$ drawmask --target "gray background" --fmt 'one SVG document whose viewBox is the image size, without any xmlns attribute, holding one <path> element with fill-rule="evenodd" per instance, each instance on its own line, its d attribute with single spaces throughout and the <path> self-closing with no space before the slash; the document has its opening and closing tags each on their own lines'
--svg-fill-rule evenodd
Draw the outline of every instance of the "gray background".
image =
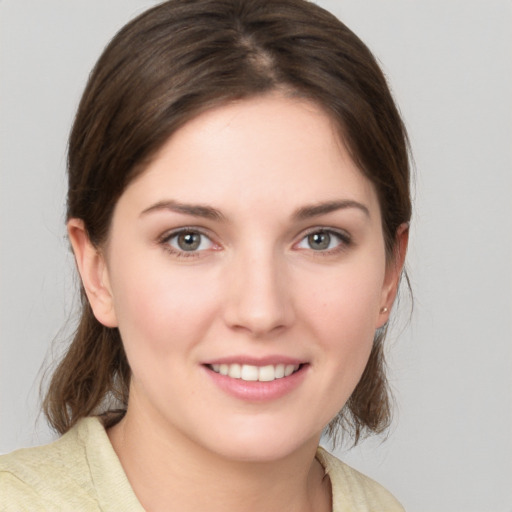
<svg viewBox="0 0 512 512">
<path fill-rule="evenodd" d="M 405 119 L 413 146 L 416 167 L 415 212 L 408 263 L 415 296 L 413 319 L 407 325 L 408 301 L 403 300 L 401 318 L 389 341 L 391 381 L 397 398 L 396 422 L 387 441 L 371 440 L 349 453 L 339 452 L 350 463 L 383 483 L 399 497 L 409 512 L 512 512 L 512 482 L 511 225 L 512 45 L 511 37 L 512 5 L 511 0 L 364 0 L 326 0 L 317 2 L 334 12 L 367 43 L 383 64 Z M 73 307 L 75 281 L 64 230 L 65 154 L 67 134 L 88 73 L 106 42 L 123 23 L 156 2 L 145 0 L 0 0 L 0 452 L 47 441 L 52 437 L 38 413 L 38 393 L 42 363 L 62 348 L 65 320 Z"/>
</svg>

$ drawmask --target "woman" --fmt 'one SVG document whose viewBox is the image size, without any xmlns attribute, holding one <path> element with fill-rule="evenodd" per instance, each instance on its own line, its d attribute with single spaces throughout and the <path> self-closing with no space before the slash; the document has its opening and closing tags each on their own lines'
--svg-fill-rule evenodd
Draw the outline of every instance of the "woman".
<svg viewBox="0 0 512 512">
<path fill-rule="evenodd" d="M 83 309 L 74 339 L 53 377 L 44 405 L 49 422 L 63 437 L 49 446 L 15 452 L 0 461 L 4 509 L 73 510 L 403 510 L 386 490 L 317 447 L 322 431 L 359 437 L 386 429 L 390 416 L 382 351 L 386 326 L 402 273 L 411 212 L 406 134 L 384 78 L 369 50 L 339 21 L 316 5 L 300 0 L 171 0 L 151 9 L 123 28 L 108 46 L 93 71 L 78 110 L 69 143 L 68 231 L 82 282 Z"/>
</svg>

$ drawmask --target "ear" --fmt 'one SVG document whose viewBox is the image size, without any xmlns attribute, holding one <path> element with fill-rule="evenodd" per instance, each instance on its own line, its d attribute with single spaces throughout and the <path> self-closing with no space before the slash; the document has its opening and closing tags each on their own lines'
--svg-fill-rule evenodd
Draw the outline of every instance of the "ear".
<svg viewBox="0 0 512 512">
<path fill-rule="evenodd" d="M 399 286 L 406 255 L 409 236 L 409 223 L 403 223 L 398 228 L 395 237 L 395 246 L 393 256 L 387 264 L 386 269 L 385 277 L 382 290 L 380 308 L 377 317 L 376 328 L 382 327 L 389 319 L 390 312 L 398 291 Z"/>
<path fill-rule="evenodd" d="M 107 327 L 117 327 L 117 320 L 113 305 L 113 298 L 108 275 L 108 271 L 104 256 L 100 250 L 92 244 L 86 231 L 83 221 L 81 219 L 73 218 L 68 221 L 67 226 L 68 234 L 73 250 L 76 262 L 86 294 L 94 314 L 96 318 L 99 322 Z"/>
</svg>

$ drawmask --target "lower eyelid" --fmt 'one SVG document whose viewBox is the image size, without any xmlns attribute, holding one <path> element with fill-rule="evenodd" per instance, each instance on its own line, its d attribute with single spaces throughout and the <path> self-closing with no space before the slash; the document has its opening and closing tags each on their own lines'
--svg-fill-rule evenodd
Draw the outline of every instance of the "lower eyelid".
<svg viewBox="0 0 512 512">
<path fill-rule="evenodd" d="M 166 233 L 158 238 L 158 243 L 169 253 L 182 257 L 190 257 L 199 256 L 200 254 L 209 250 L 218 250 L 219 247 L 210 235 L 196 228 L 191 228 L 185 227 Z M 316 233 L 325 233 L 339 240 L 335 247 L 329 248 L 322 250 L 316 250 L 310 247 L 297 247 L 300 249 L 308 250 L 320 255 L 329 255 L 346 249 L 353 243 L 352 238 L 348 233 L 339 231 L 331 228 L 317 228 L 309 231 L 302 235 L 301 239 L 293 245 L 296 247 L 307 239 L 307 237 Z M 175 246 L 169 242 L 184 233 L 196 233 L 208 240 L 208 247 L 202 249 L 190 250 L 188 251 Z"/>
<path fill-rule="evenodd" d="M 216 245 L 211 236 L 196 228 L 189 228 L 185 227 L 165 233 L 165 234 L 158 238 L 158 243 L 162 245 L 169 252 L 186 256 L 193 256 L 212 248 L 216 246 Z M 184 233 L 192 233 L 197 234 L 208 241 L 208 248 L 193 250 L 188 251 L 174 246 L 171 241 L 175 240 Z"/>
<path fill-rule="evenodd" d="M 348 233 L 341 232 L 330 228 L 317 228 L 309 231 L 304 234 L 300 240 L 297 245 L 306 240 L 310 236 L 316 233 L 324 233 L 337 238 L 339 242 L 338 246 L 333 248 L 324 250 L 324 251 L 319 250 L 314 252 L 327 252 L 334 251 L 341 245 L 346 247 L 352 244 L 352 239 Z M 309 249 L 314 251 L 314 249 L 310 248 Z"/>
</svg>

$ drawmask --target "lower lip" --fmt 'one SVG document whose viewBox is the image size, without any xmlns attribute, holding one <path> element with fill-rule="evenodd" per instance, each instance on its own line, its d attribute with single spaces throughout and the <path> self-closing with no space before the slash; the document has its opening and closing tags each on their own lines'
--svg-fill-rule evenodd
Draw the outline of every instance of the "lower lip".
<svg viewBox="0 0 512 512">
<path fill-rule="evenodd" d="M 268 382 L 252 381 L 246 381 L 229 377 L 215 372 L 207 366 L 204 367 L 208 375 L 219 388 L 228 394 L 236 398 L 247 401 L 260 402 L 275 400 L 289 394 L 299 386 L 306 376 L 308 365 L 304 363 L 296 372 L 289 376 L 273 380 Z"/>
</svg>

